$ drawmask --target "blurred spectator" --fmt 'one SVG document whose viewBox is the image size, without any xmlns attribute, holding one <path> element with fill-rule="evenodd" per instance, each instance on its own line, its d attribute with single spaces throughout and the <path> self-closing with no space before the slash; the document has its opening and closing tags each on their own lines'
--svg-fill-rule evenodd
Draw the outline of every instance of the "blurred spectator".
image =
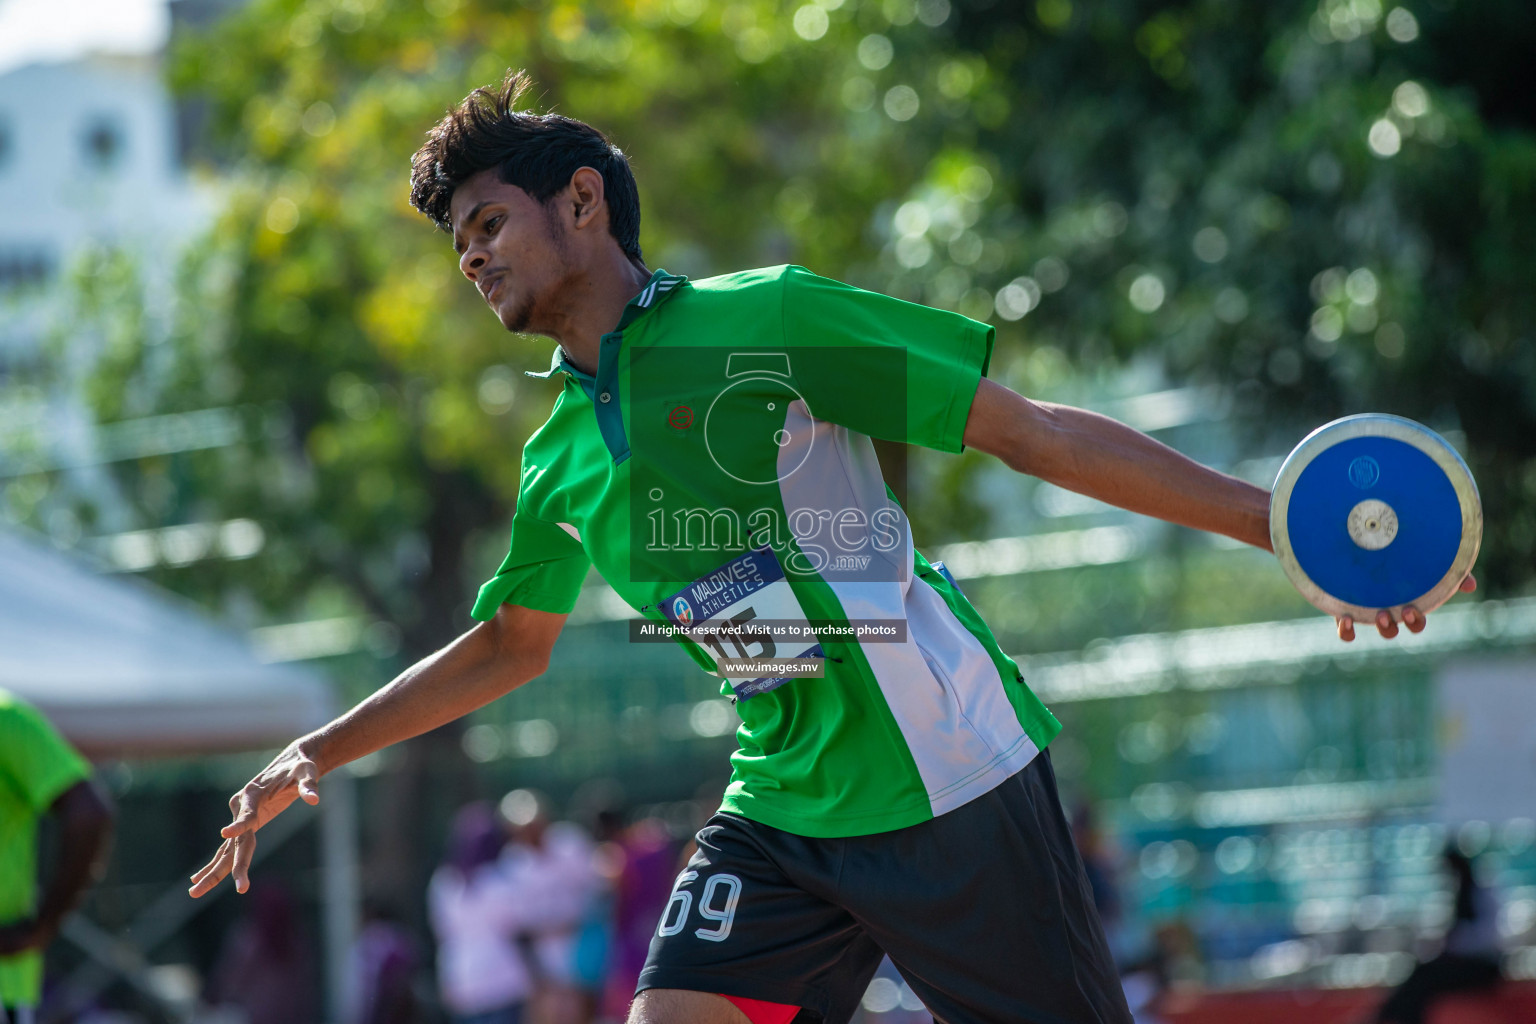
<svg viewBox="0 0 1536 1024">
<path fill-rule="evenodd" d="M 420 964 L 417 944 L 392 909 L 374 901 L 368 901 L 364 908 L 364 920 L 351 954 L 349 1024 L 414 1024 L 420 1017 L 413 982 Z"/>
<path fill-rule="evenodd" d="M 1406 979 L 1391 993 L 1377 1013 L 1376 1020 L 1385 1024 L 1421 1024 L 1430 1005 L 1442 995 L 1454 992 L 1495 987 L 1500 981 L 1500 939 L 1497 927 L 1498 905 L 1494 892 L 1476 882 L 1471 859 L 1451 845 L 1443 854 L 1444 864 L 1453 877 L 1455 892 L 1452 924 L 1444 939 L 1441 954 L 1418 964 Z"/>
<path fill-rule="evenodd" d="M 614 930 L 615 892 L 624 864 L 624 853 L 619 841 L 623 832 L 623 817 L 614 809 L 603 809 L 595 815 L 593 863 L 596 881 L 578 929 L 574 953 L 573 982 L 581 996 L 582 1010 L 580 1021 L 584 1024 L 596 1018 L 600 1010 L 605 978 L 609 969 Z"/>
<path fill-rule="evenodd" d="M 1205 970 L 1198 939 L 1187 921 L 1175 920 L 1158 924 L 1153 928 L 1144 952 L 1130 957 L 1120 965 L 1122 987 L 1135 1024 L 1162 1024 L 1172 990 L 1198 988 L 1204 980 Z"/>
<path fill-rule="evenodd" d="M 581 1017 L 581 1001 L 576 982 L 576 952 L 579 927 L 598 884 L 592 841 L 579 826 L 569 822 L 551 823 L 547 801 L 531 790 L 519 789 L 509 792 L 499 807 L 510 829 L 512 841 L 501 854 L 501 863 L 520 913 L 522 937 L 527 947 L 540 1011 L 538 1018 L 547 1024 L 566 1024 Z"/>
<path fill-rule="evenodd" d="M 442 999 L 456 1024 L 520 1024 L 534 984 L 517 942 L 517 935 L 524 922 L 524 912 L 499 860 L 506 840 L 501 825 L 489 803 L 477 802 L 461 808 L 452 825 L 446 859 L 433 875 L 428 888 L 428 910 L 438 945 L 438 979 Z"/>
<path fill-rule="evenodd" d="M 112 816 L 108 804 L 90 780 L 91 768 L 34 707 L 0 689 L 0 1000 L 5 1016 L 23 1024 L 30 1024 L 41 994 L 42 951 L 57 933 L 65 916 L 88 881 L 106 843 Z M 53 818 L 59 831 L 58 856 L 50 879 L 38 878 L 36 858 L 38 823 L 45 816 Z"/>
<path fill-rule="evenodd" d="M 1169 987 L 1167 961 L 1173 950 L 1164 948 L 1161 935 L 1137 938 L 1127 923 L 1112 848 L 1099 827 L 1095 807 L 1084 801 L 1076 807 L 1072 817 L 1073 838 L 1081 856 L 1094 903 L 1100 917 L 1111 953 L 1121 973 L 1121 983 L 1135 1024 L 1159 1024 L 1161 1018 L 1156 1011 Z"/>
<path fill-rule="evenodd" d="M 1154 942 L 1145 956 L 1121 965 L 1121 983 L 1134 1024 L 1160 1024 L 1164 1019 L 1160 1013 L 1170 987 L 1168 960 L 1176 951 L 1177 943 L 1168 940 L 1166 929 L 1159 929 Z"/>
<path fill-rule="evenodd" d="M 622 861 L 615 890 L 614 931 L 603 1001 L 603 1016 L 616 1020 L 625 1019 L 653 935 L 662 911 L 668 900 L 678 867 L 674 848 L 664 824 L 656 818 L 647 818 L 635 823 L 623 832 L 618 843 Z"/>
<path fill-rule="evenodd" d="M 1167 985 L 1175 988 L 1201 985 L 1205 979 L 1205 966 L 1199 938 L 1188 922 L 1182 918 L 1157 925 L 1153 931 L 1153 945 L 1152 960 L 1156 963 Z"/>
<path fill-rule="evenodd" d="M 1124 945 L 1123 934 L 1123 905 L 1116 881 L 1116 870 L 1109 846 L 1098 826 L 1096 813 L 1092 804 L 1085 802 L 1078 805 L 1072 816 L 1072 830 L 1092 893 L 1093 902 L 1099 914 L 1110 950 L 1118 962 L 1123 962 Z"/>
<path fill-rule="evenodd" d="M 208 997 L 213 1004 L 241 1008 L 248 1024 L 281 1024 L 318 1019 L 317 983 L 312 970 L 313 957 L 305 946 L 291 894 L 278 883 L 268 883 L 253 890 L 249 914 L 231 930 L 210 981 Z"/>
</svg>

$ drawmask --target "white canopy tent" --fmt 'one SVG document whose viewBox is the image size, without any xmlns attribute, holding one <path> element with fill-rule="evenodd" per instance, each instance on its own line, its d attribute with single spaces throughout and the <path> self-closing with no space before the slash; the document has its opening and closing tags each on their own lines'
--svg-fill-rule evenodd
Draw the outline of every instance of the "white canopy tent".
<svg viewBox="0 0 1536 1024">
<path fill-rule="evenodd" d="M 82 752 L 95 759 L 224 753 L 280 746 L 332 718 L 334 702 L 325 680 L 316 671 L 261 662 L 240 635 L 211 623 L 189 603 L 135 579 L 101 574 L 86 562 L 0 530 L 0 686 L 36 705 Z M 320 815 L 325 896 L 325 941 L 333 1018 L 356 925 L 358 908 L 353 794 L 345 771 L 326 779 Z M 208 901 L 193 903 L 180 882 L 131 927 L 138 949 L 78 918 L 65 933 L 101 961 L 142 986 L 150 935 L 166 938 Z"/>
<path fill-rule="evenodd" d="M 130 578 L 101 575 L 83 562 L 0 532 L 0 685 L 38 706 L 82 751 L 95 758 L 226 752 L 279 745 L 324 723 L 333 712 L 329 689 L 317 673 L 292 666 L 262 664 L 238 635 L 217 627 L 180 599 Z"/>
</svg>

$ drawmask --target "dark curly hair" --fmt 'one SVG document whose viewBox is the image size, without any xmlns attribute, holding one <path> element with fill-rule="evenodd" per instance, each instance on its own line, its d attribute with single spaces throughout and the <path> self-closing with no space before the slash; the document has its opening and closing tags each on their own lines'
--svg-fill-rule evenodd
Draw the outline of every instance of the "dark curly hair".
<svg viewBox="0 0 1536 1024">
<path fill-rule="evenodd" d="M 497 168 L 501 182 L 518 187 L 544 205 L 569 183 L 575 170 L 588 165 L 602 174 L 609 213 L 609 230 L 627 257 L 641 261 L 639 240 L 640 209 L 637 188 L 626 156 L 599 131 L 583 122 L 552 113 L 535 114 L 513 109 L 532 83 L 525 71 L 509 71 L 500 88 L 478 87 L 428 132 L 426 141 L 412 158 L 410 204 L 444 230 L 450 230 L 450 203 L 455 190 L 470 177 L 488 168 Z"/>
</svg>

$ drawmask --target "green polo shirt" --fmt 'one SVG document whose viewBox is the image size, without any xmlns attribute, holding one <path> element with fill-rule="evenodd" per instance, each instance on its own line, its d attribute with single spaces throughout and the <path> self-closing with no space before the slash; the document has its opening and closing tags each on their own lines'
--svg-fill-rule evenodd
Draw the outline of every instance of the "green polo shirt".
<svg viewBox="0 0 1536 1024">
<path fill-rule="evenodd" d="M 659 627 L 731 626 L 704 639 L 690 633 L 677 639 L 704 670 L 717 674 L 742 719 L 723 808 L 792 833 L 827 837 L 879 833 L 927 820 L 987 792 L 1027 764 L 1060 730 L 956 584 L 915 550 L 904 512 L 881 476 L 872 437 L 959 452 L 970 407 L 991 355 L 993 328 L 959 315 L 894 299 L 786 265 L 693 282 L 658 270 L 601 342 L 595 374 L 583 373 L 556 350 L 549 376 L 561 387 L 549 419 L 526 443 L 508 556 L 482 589 L 472 614 L 488 620 L 504 602 L 558 614 L 570 611 L 593 565 L 640 616 Z M 825 676 L 807 679 L 784 669 L 722 672 L 723 658 L 819 659 Z M 754 619 L 787 630 L 766 642 L 743 631 Z"/>
<path fill-rule="evenodd" d="M 90 767 L 35 708 L 6 691 L 0 689 L 0 926 L 28 918 L 35 912 L 38 884 L 36 858 L 38 820 L 63 792 L 90 775 Z M 9 1007 L 37 1005 L 41 993 L 42 956 L 39 950 L 0 959 L 0 1002 Z"/>
</svg>

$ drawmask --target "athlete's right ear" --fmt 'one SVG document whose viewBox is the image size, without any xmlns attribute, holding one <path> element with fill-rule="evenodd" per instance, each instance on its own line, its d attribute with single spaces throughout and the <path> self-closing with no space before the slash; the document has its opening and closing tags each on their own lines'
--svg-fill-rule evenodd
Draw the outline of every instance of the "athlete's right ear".
<svg viewBox="0 0 1536 1024">
<path fill-rule="evenodd" d="M 605 186 L 602 176 L 597 170 L 589 166 L 583 166 L 574 172 L 570 184 L 573 225 L 577 230 L 590 226 L 604 208 Z"/>
</svg>

